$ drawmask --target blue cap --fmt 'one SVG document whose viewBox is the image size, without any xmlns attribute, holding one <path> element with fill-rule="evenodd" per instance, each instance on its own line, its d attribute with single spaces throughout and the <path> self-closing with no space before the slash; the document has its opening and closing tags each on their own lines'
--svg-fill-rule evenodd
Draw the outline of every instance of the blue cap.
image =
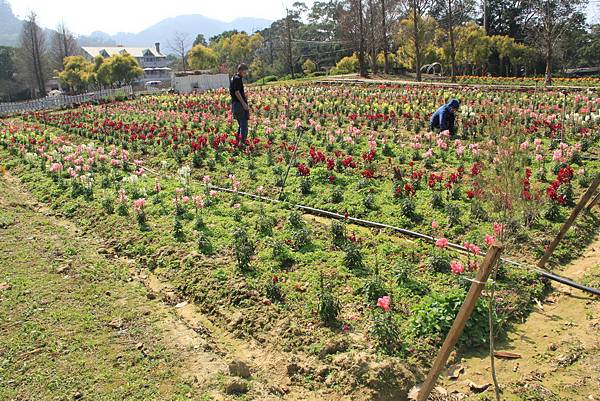
<svg viewBox="0 0 600 401">
<path fill-rule="evenodd" d="M 457 110 L 460 106 L 460 104 L 459 100 L 454 98 L 449 101 L 447 105 L 451 108 L 456 108 Z"/>
</svg>

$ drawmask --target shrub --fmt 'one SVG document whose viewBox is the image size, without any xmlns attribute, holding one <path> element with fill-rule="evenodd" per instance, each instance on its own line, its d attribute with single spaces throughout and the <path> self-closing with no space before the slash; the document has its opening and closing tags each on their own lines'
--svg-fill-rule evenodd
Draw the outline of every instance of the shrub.
<svg viewBox="0 0 600 401">
<path fill-rule="evenodd" d="M 273 82 L 278 80 L 278 77 L 273 75 L 268 75 L 270 76 L 266 76 L 261 79 L 260 82 L 264 84 L 265 83 Z"/>
<path fill-rule="evenodd" d="M 197 240 L 196 240 L 199 252 L 208 255 L 213 253 L 213 250 L 212 245 L 210 239 L 206 233 L 202 232 L 198 232 Z"/>
<path fill-rule="evenodd" d="M 376 308 L 372 313 L 370 333 L 376 343 L 377 349 L 388 355 L 396 355 L 402 348 L 400 326 L 391 310 L 385 311 L 380 308 Z"/>
<path fill-rule="evenodd" d="M 429 269 L 436 272 L 441 273 L 446 273 L 450 271 L 450 260 L 445 252 L 434 249 L 431 254 L 427 260 L 426 264 Z"/>
<path fill-rule="evenodd" d="M 285 269 L 289 269 L 293 265 L 295 261 L 293 256 L 289 248 L 285 244 L 285 243 L 279 240 L 273 241 L 272 255 L 275 261 L 277 261 L 280 267 Z"/>
<path fill-rule="evenodd" d="M 442 342 L 449 330 L 464 300 L 466 293 L 463 289 L 458 289 L 445 293 L 433 293 L 425 297 L 413 310 L 413 316 L 410 321 L 410 328 L 413 334 L 417 337 L 430 337 L 438 344 Z M 459 340 L 459 344 L 474 347 L 487 343 L 488 339 L 488 312 L 487 301 L 480 298 L 477 303 L 475 309 L 467 322 L 463 333 Z M 495 327 L 499 325 L 500 319 L 494 314 Z"/>
<path fill-rule="evenodd" d="M 352 271 L 360 271 L 364 269 L 363 259 L 362 254 L 358 248 L 354 243 L 349 241 L 345 247 L 345 251 L 344 264 L 346 268 Z"/>
<path fill-rule="evenodd" d="M 311 59 L 306 59 L 302 65 L 302 67 L 304 74 L 308 75 L 316 71 L 317 66 L 316 65 Z"/>
<path fill-rule="evenodd" d="M 255 244 L 251 241 L 245 228 L 243 227 L 237 227 L 234 232 L 234 249 L 237 265 L 238 268 L 242 271 L 248 271 L 250 267 L 250 262 L 255 250 Z"/>
<path fill-rule="evenodd" d="M 344 198 L 342 189 L 338 187 L 334 187 L 331 194 L 331 203 L 337 204 L 343 202 Z"/>
<path fill-rule="evenodd" d="M 276 222 L 276 219 L 265 212 L 264 208 L 260 208 L 257 224 L 257 229 L 260 234 L 264 236 L 271 236 Z"/>
<path fill-rule="evenodd" d="M 178 241 L 183 241 L 185 237 L 183 229 L 183 226 L 179 217 L 175 215 L 174 219 L 173 230 L 173 237 Z"/>
<path fill-rule="evenodd" d="M 332 242 L 333 246 L 338 248 L 343 249 L 347 242 L 346 225 L 344 222 L 337 220 L 332 220 L 331 228 Z"/>
<path fill-rule="evenodd" d="M 267 298 L 274 302 L 282 303 L 284 301 L 284 297 L 278 282 L 279 282 L 278 276 L 273 276 L 271 280 L 266 284 L 265 290 Z"/>
<path fill-rule="evenodd" d="M 319 285 L 319 301 L 318 312 L 320 320 L 326 325 L 331 327 L 337 325 L 337 317 L 341 311 L 341 307 L 337 299 L 329 287 L 325 285 L 324 280 L 323 274 L 321 273 Z"/>
<path fill-rule="evenodd" d="M 362 291 L 365 297 L 365 301 L 367 305 L 371 305 L 376 303 L 379 298 L 387 294 L 384 282 L 380 275 L 379 269 L 380 268 L 376 267 L 371 275 L 365 282 L 363 286 Z"/>
<path fill-rule="evenodd" d="M 358 63 L 358 58 L 356 54 L 351 55 L 353 56 L 348 56 L 341 59 L 331 71 L 331 75 L 342 74 L 346 74 L 353 73 L 357 71 Z"/>
</svg>

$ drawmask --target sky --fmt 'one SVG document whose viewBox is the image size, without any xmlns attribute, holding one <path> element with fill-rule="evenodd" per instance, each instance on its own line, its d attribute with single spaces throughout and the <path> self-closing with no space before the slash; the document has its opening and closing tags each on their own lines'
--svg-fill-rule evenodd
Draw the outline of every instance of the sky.
<svg viewBox="0 0 600 401">
<path fill-rule="evenodd" d="M 94 31 L 102 31 L 112 34 L 119 32 L 138 32 L 166 18 L 189 14 L 199 14 L 227 22 L 239 17 L 254 17 L 275 20 L 285 16 L 285 6 L 290 6 L 295 0 L 92 0 L 8 0 L 15 14 L 21 18 L 25 16 L 31 11 L 35 11 L 39 18 L 42 26 L 54 29 L 61 18 L 70 30 L 78 34 L 88 34 Z M 305 3 L 311 4 L 312 0 Z"/>
<path fill-rule="evenodd" d="M 285 15 L 285 7 L 290 5 L 296 0 L 92 0 L 8 0 L 15 14 L 22 18 L 31 11 L 35 11 L 39 17 L 41 25 L 48 28 L 55 28 L 59 21 L 63 20 L 69 29 L 78 34 L 87 34 L 98 30 L 113 34 L 119 32 L 138 32 L 166 18 L 187 14 L 201 14 L 205 16 L 228 22 L 239 17 L 256 17 L 277 20 Z M 588 16 L 589 22 L 600 22 L 599 14 L 600 0 L 590 0 Z M 314 2 L 310 0 L 304 2 L 310 5 Z"/>
</svg>

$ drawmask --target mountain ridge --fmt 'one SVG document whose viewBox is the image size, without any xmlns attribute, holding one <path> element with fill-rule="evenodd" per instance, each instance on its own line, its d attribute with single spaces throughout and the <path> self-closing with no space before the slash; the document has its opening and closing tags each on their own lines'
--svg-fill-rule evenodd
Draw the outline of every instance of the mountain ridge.
<svg viewBox="0 0 600 401">
<path fill-rule="evenodd" d="M 249 33 L 266 28 L 271 25 L 272 21 L 263 18 L 245 17 L 237 18 L 229 22 L 225 22 L 198 14 L 186 14 L 172 17 L 168 17 L 136 33 L 130 32 L 119 32 L 113 35 L 100 31 L 95 31 L 88 35 L 76 35 L 80 46 L 112 46 L 116 45 L 131 46 L 150 46 L 157 42 L 161 43 L 162 49 L 168 53 L 169 49 L 168 44 L 176 32 L 186 34 L 190 46 L 197 34 L 203 34 L 207 39 L 228 30 L 234 30 L 245 31 Z M 17 46 L 22 25 L 22 21 L 15 16 L 10 5 L 4 0 L 0 0 L 0 45 Z"/>
</svg>

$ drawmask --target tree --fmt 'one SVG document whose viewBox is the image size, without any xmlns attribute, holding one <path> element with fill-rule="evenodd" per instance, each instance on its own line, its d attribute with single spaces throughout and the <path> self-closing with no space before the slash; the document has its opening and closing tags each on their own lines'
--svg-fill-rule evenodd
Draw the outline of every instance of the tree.
<svg viewBox="0 0 600 401">
<path fill-rule="evenodd" d="M 203 70 L 207 70 L 216 67 L 217 63 L 217 56 L 214 50 L 206 46 L 201 44 L 197 44 L 189 51 L 188 58 L 191 69 Z"/>
<path fill-rule="evenodd" d="M 545 74 L 545 85 L 551 85 L 552 81 L 552 65 L 554 60 L 557 47 L 564 38 L 565 33 L 574 22 L 583 6 L 587 2 L 584 0 L 531 0 L 531 5 L 533 13 L 533 19 L 534 35 L 543 53 L 546 65 Z"/>
<path fill-rule="evenodd" d="M 216 54 L 218 63 L 224 66 L 227 70 L 231 70 L 241 63 L 251 64 L 257 50 L 262 46 L 263 38 L 260 33 L 256 33 L 250 36 L 243 32 L 238 32 L 231 35 L 222 36 L 215 40 L 211 39 L 211 48 Z"/>
<path fill-rule="evenodd" d="M 454 30 L 456 26 L 460 26 L 472 20 L 471 15 L 472 11 L 475 7 L 475 0 L 435 0 L 432 5 L 431 9 L 431 13 L 437 20 L 442 28 L 446 31 L 449 51 L 450 65 L 450 74 L 452 82 L 455 82 L 456 68 L 456 51 Z"/>
<path fill-rule="evenodd" d="M 477 68 L 482 70 L 488 59 L 492 50 L 492 40 L 486 35 L 483 27 L 472 22 L 464 25 L 460 26 L 455 29 L 456 43 L 456 62 L 462 66 L 463 70 L 463 74 L 465 74 L 467 67 L 471 67 L 471 74 L 474 74 Z M 443 48 L 446 59 L 450 59 L 450 50 L 447 42 Z"/>
<path fill-rule="evenodd" d="M 130 84 L 144 73 L 142 69 L 135 58 L 128 54 L 121 54 L 110 57 L 108 61 L 111 69 L 111 82 L 119 85 Z"/>
<path fill-rule="evenodd" d="M 414 54 L 414 63 L 417 82 L 422 80 L 421 68 L 422 62 L 422 46 L 421 39 L 423 35 L 423 28 L 420 23 L 424 15 L 431 5 L 431 0 L 405 0 L 404 5 L 407 14 L 412 25 L 411 40 L 413 42 Z"/>
<path fill-rule="evenodd" d="M 172 51 L 180 58 L 181 62 L 181 67 L 183 71 L 187 70 L 187 55 L 189 48 L 189 43 L 188 34 L 179 32 L 176 31 L 171 39 L 167 41 L 168 48 Z"/>
<path fill-rule="evenodd" d="M 416 41 L 420 44 L 420 64 L 423 65 L 439 61 L 442 56 L 442 49 L 436 46 L 436 34 L 438 27 L 436 20 L 430 16 L 420 16 L 418 21 L 419 31 L 419 36 Z M 410 16 L 400 21 L 397 35 L 399 44 L 396 55 L 396 60 L 398 64 L 407 69 L 416 70 L 415 40 L 403 40 L 407 37 L 413 37 L 414 33 L 414 24 Z"/>
<path fill-rule="evenodd" d="M 198 34 L 194 40 L 192 47 L 201 44 L 199 45 L 208 46 L 207 40 L 203 34 Z"/>
<path fill-rule="evenodd" d="M 78 52 L 77 42 L 73 34 L 66 28 L 65 24 L 61 21 L 58 25 L 55 32 L 52 35 L 52 45 L 51 50 L 52 62 L 54 69 L 62 70 L 64 65 L 64 59 L 67 57 L 76 55 Z"/>
<path fill-rule="evenodd" d="M 22 64 L 22 68 L 26 71 L 31 83 L 31 88 L 37 88 L 37 92 L 41 97 L 46 96 L 46 91 L 45 87 L 46 81 L 46 63 L 47 59 L 45 38 L 42 30 L 37 22 L 37 15 L 32 12 L 27 17 L 23 23 L 21 38 L 20 56 Z"/>
<path fill-rule="evenodd" d="M 17 72 L 17 68 L 15 60 L 16 56 L 16 49 L 12 47 L 0 46 L 0 100 L 5 100 L 11 101 L 12 94 L 17 90 L 17 83 L 15 77 Z"/>
<path fill-rule="evenodd" d="M 64 58 L 64 68 L 58 75 L 60 80 L 63 85 L 69 88 L 70 92 L 80 93 L 86 91 L 89 84 L 95 82 L 94 71 L 94 65 L 82 56 L 68 56 Z"/>
<path fill-rule="evenodd" d="M 307 75 L 308 75 L 315 72 L 317 67 L 315 63 L 310 59 L 306 59 L 304 63 L 302 64 L 303 72 Z"/>
<path fill-rule="evenodd" d="M 380 0 L 382 31 L 382 46 L 384 62 L 384 73 L 389 75 L 389 47 L 387 29 L 386 3 L 385 0 Z"/>
</svg>

